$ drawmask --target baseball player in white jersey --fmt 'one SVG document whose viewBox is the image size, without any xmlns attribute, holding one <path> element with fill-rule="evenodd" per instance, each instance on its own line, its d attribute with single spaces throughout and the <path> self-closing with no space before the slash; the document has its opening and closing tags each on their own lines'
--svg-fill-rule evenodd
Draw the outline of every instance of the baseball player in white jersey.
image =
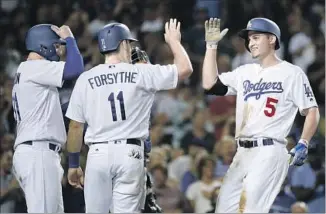
<svg viewBox="0 0 326 214">
<path fill-rule="evenodd" d="M 28 213 L 56 213 L 64 211 L 63 205 L 61 181 L 63 174 L 63 170 L 60 164 L 60 158 L 59 153 L 63 144 L 66 142 L 66 133 L 63 120 L 57 87 L 61 87 L 64 80 L 76 78 L 83 70 L 83 61 L 72 33 L 67 26 L 58 27 L 47 24 L 41 24 L 33 27 L 28 31 L 25 39 L 26 49 L 30 52 L 26 61 L 22 62 L 17 69 L 12 95 L 14 114 L 17 124 L 17 134 L 14 147 L 13 168 L 15 174 L 25 195 Z M 64 50 L 62 44 L 66 44 L 66 62 L 59 61 L 60 57 Z"/>
<path fill-rule="evenodd" d="M 273 21 L 263 18 L 255 18 L 249 21 L 246 29 L 239 32 L 239 36 L 243 38 L 247 49 L 251 54 L 253 58 L 258 59 L 259 64 L 248 64 L 241 66 L 230 72 L 218 74 L 217 70 L 216 55 L 218 43 L 228 31 L 228 28 L 220 32 L 220 20 L 211 18 L 205 22 L 205 32 L 207 47 L 203 67 L 203 87 L 206 93 L 221 96 L 237 95 L 236 114 L 236 132 L 235 136 L 238 147 L 237 152 L 229 169 L 223 180 L 217 201 L 215 213 L 235 213 L 239 212 L 252 213 L 268 213 L 271 206 L 280 190 L 281 186 L 285 179 L 288 171 L 289 163 L 298 166 L 302 165 L 307 156 L 309 142 L 316 130 L 319 120 L 319 113 L 316 101 L 305 73 L 298 67 L 290 63 L 277 58 L 275 50 L 279 48 L 280 38 L 280 29 Z M 286 139 L 298 111 L 306 117 L 302 135 L 297 145 L 288 153 L 286 146 Z"/>
<path fill-rule="evenodd" d="M 77 187 L 83 187 L 83 173 L 79 166 L 79 153 L 81 148 L 84 123 L 88 125 L 84 139 L 85 143 L 89 146 L 85 175 L 84 191 L 86 208 L 86 213 L 105 213 L 109 211 L 113 213 L 141 213 L 141 198 L 144 185 L 144 141 L 148 136 L 150 111 L 156 91 L 173 89 L 177 86 L 177 82 L 186 79 L 192 72 L 192 65 L 181 43 L 180 24 L 175 18 L 165 24 L 165 39 L 171 49 L 174 56 L 174 64 L 165 66 L 146 64 L 131 64 L 131 42 L 136 40 L 132 38 L 128 27 L 120 23 L 112 23 L 107 25 L 98 32 L 98 39 L 100 51 L 105 57 L 105 64 L 101 64 L 82 74 L 77 81 L 72 93 L 66 116 L 71 119 L 68 135 L 67 149 L 69 153 L 69 164 L 68 179 L 70 184 Z"/>
</svg>

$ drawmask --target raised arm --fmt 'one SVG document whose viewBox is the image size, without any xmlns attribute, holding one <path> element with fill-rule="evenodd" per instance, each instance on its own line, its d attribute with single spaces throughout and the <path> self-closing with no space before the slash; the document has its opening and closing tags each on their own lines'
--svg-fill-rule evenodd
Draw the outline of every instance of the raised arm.
<svg viewBox="0 0 326 214">
<path fill-rule="evenodd" d="M 185 50 L 181 43 L 180 23 L 179 21 L 178 23 L 176 19 L 170 19 L 170 21 L 165 23 L 165 35 L 164 33 L 165 40 L 171 49 L 172 52 L 174 57 L 174 63 L 176 66 L 178 71 L 179 81 L 181 80 L 181 81 L 185 79 L 191 75 L 193 71 L 192 65 L 188 55 Z"/>
<path fill-rule="evenodd" d="M 220 20 L 216 18 L 211 18 L 205 22 L 205 30 L 206 50 L 203 64 L 202 75 L 202 87 L 206 90 L 210 90 L 216 82 L 218 77 L 217 58 L 217 52 L 218 42 L 225 36 L 228 31 L 228 29 L 227 28 L 220 32 Z"/>
</svg>

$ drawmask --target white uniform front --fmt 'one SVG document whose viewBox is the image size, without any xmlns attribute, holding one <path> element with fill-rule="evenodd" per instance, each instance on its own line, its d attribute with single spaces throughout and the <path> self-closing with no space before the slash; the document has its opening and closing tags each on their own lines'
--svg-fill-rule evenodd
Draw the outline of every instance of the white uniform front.
<svg viewBox="0 0 326 214">
<path fill-rule="evenodd" d="M 300 68 L 285 61 L 280 62 L 282 63 L 263 69 L 259 64 L 249 64 L 241 66 L 231 72 L 223 73 L 219 76 L 222 83 L 228 87 L 228 91 L 226 95 L 237 95 L 236 114 L 236 141 L 255 140 L 259 146 L 251 148 L 239 147 L 231 165 L 226 175 L 223 180 L 223 185 L 220 191 L 216 207 L 216 213 L 235 213 L 241 211 L 254 213 L 258 210 L 263 210 L 267 213 L 280 190 L 288 171 L 290 157 L 286 148 L 286 138 L 291 128 L 298 110 L 302 113 L 303 109 L 317 106 L 310 84 L 305 74 Z M 272 139 L 273 145 L 266 145 L 266 139 Z"/>
<path fill-rule="evenodd" d="M 17 71 L 12 92 L 14 115 L 17 122 L 17 135 L 15 143 L 15 151 L 13 159 L 13 166 L 14 172 L 25 194 L 28 208 L 28 212 L 36 213 L 45 212 L 63 212 L 63 204 L 61 182 L 63 174 L 63 170 L 60 163 L 60 157 L 58 151 L 66 141 L 66 133 L 59 98 L 59 94 L 57 88 L 62 86 L 62 79 L 65 62 L 53 62 L 45 60 L 30 60 L 21 63 Z"/>
<path fill-rule="evenodd" d="M 156 91 L 172 89 L 177 86 L 178 76 L 178 72 L 175 65 L 160 66 L 158 65 L 140 64 L 135 65 L 124 63 L 117 64 L 101 64 L 82 74 L 77 81 L 72 93 L 66 116 L 71 119 L 88 125 L 84 139 L 89 148 L 85 176 L 84 195 L 85 193 L 86 212 L 99 213 L 107 213 L 111 207 L 111 212 L 115 213 L 120 212 L 140 212 L 141 206 L 141 194 L 144 184 L 144 153 L 143 142 L 148 136 L 150 112 Z M 127 139 L 140 139 L 141 144 L 137 145 L 127 144 Z M 104 143 L 91 144 L 97 142 L 108 142 Z"/>
</svg>

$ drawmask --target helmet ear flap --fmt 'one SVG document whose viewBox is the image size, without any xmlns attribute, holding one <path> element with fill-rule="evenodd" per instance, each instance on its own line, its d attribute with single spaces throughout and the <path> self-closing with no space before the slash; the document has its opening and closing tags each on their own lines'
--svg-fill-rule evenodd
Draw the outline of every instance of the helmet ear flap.
<svg viewBox="0 0 326 214">
<path fill-rule="evenodd" d="M 54 61 L 59 61 L 60 57 L 57 55 L 55 46 L 53 45 L 50 47 L 46 46 L 41 44 L 40 47 L 39 53 L 40 55 L 45 57 L 47 60 Z"/>
</svg>

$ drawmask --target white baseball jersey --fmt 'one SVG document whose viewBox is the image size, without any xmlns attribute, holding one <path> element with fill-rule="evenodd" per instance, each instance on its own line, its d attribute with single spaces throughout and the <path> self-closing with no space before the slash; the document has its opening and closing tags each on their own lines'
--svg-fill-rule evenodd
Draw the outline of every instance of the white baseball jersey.
<svg viewBox="0 0 326 214">
<path fill-rule="evenodd" d="M 26 141 L 41 141 L 47 140 L 62 144 L 66 143 L 66 133 L 59 98 L 57 87 L 62 87 L 62 79 L 65 62 L 56 62 L 45 60 L 28 60 L 20 64 L 17 71 L 12 92 L 12 103 L 14 111 L 14 115 L 17 122 L 17 135 L 15 143 L 15 146 Z"/>
<path fill-rule="evenodd" d="M 101 64 L 82 74 L 78 79 L 73 90 L 68 108 L 66 114 L 67 117 L 78 122 L 87 123 L 88 126 L 85 135 L 85 140 L 86 144 L 90 142 L 99 142 L 133 138 L 145 139 L 148 135 L 150 112 L 156 91 L 172 89 L 177 86 L 178 76 L 177 66 L 173 65 L 162 66 L 158 65 L 140 64 L 133 65 L 125 63 L 117 64 Z"/>
<path fill-rule="evenodd" d="M 222 73 L 219 77 L 222 83 L 228 87 L 228 91 L 226 95 L 237 95 L 236 114 L 236 139 L 241 138 L 271 138 L 281 142 L 286 142 L 286 138 L 292 126 L 298 109 L 303 116 L 303 110 L 312 107 L 318 107 L 315 98 L 306 75 L 299 67 L 282 60 L 281 63 L 264 69 L 258 64 L 247 64 L 239 67 L 231 72 Z"/>
</svg>

